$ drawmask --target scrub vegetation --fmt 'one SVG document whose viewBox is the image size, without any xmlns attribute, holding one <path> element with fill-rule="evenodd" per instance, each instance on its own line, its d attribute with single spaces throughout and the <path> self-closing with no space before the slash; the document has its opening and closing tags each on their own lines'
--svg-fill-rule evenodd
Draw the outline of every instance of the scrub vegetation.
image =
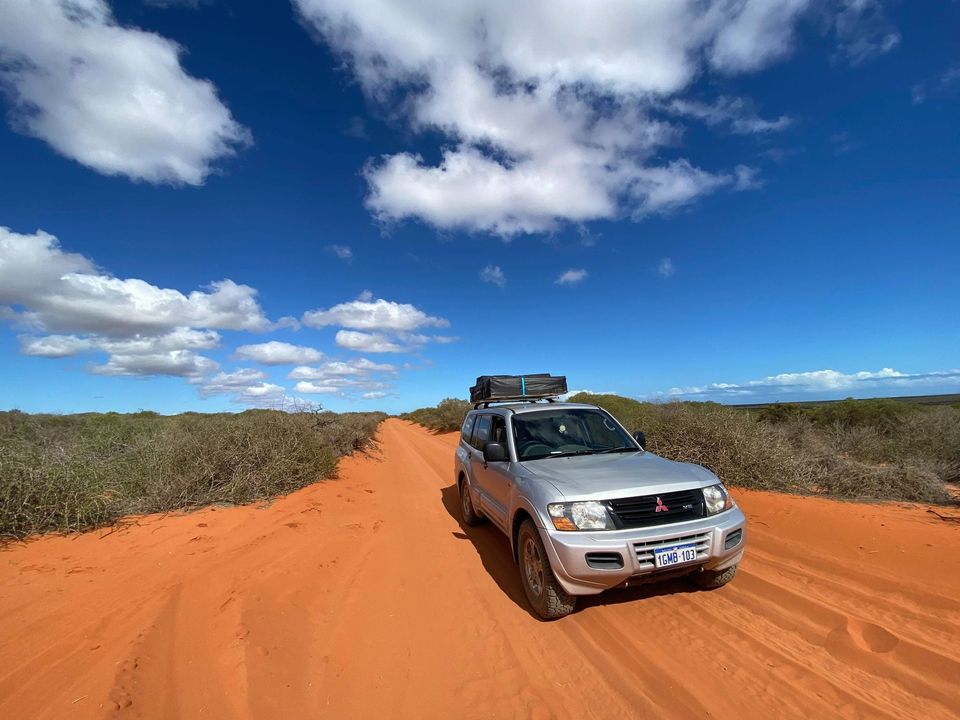
<svg viewBox="0 0 960 720">
<path fill-rule="evenodd" d="M 237 414 L 209 414 L 189 413 L 166 417 L 150 412 L 130 414 L 31 415 L 16 411 L 0 412 L 0 538 L 18 538 L 37 532 L 83 530 L 112 522 L 124 515 L 193 508 L 213 503 L 243 503 L 273 497 L 335 475 L 339 457 L 368 447 L 385 413 L 284 412 L 275 410 L 250 410 Z"/>
<path fill-rule="evenodd" d="M 737 487 L 858 499 L 875 499 L 946 503 L 952 499 L 946 488 L 960 482 L 960 409 L 950 405 L 929 405 L 888 399 L 854 400 L 817 404 L 778 404 L 747 409 L 711 403 L 688 402 L 648 403 L 613 395 L 580 394 L 570 397 L 571 401 L 595 404 L 607 409 L 631 431 L 644 429 L 649 449 L 666 458 L 705 465 L 729 484 Z M 404 416 L 437 431 L 458 430 L 470 405 L 467 401 L 448 399 L 435 408 L 420 409 Z"/>
</svg>

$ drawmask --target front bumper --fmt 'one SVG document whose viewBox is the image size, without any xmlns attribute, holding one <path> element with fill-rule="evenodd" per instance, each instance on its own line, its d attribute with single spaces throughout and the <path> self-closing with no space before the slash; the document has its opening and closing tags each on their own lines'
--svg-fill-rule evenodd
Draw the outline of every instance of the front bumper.
<svg viewBox="0 0 960 720">
<path fill-rule="evenodd" d="M 747 539 L 746 518 L 738 506 L 717 515 L 686 522 L 632 529 L 590 532 L 564 532 L 549 528 L 541 528 L 545 547 L 557 579 L 567 592 L 573 595 L 595 594 L 635 579 L 654 579 L 660 573 L 674 576 L 682 570 L 723 570 L 739 562 Z M 697 561 L 660 570 L 654 567 L 652 551 L 656 548 L 690 543 L 697 546 Z M 596 567 L 597 552 L 603 557 L 618 553 L 623 559 L 623 567 Z M 740 539 L 734 543 L 731 535 L 740 530 Z M 593 567 L 588 560 L 588 553 L 593 560 Z"/>
</svg>

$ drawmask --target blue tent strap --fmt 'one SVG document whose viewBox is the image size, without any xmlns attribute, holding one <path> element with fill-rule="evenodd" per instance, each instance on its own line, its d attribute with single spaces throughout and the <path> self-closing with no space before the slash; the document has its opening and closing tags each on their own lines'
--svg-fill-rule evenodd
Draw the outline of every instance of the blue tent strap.
<svg viewBox="0 0 960 720">
<path fill-rule="evenodd" d="M 525 381 L 525 377 L 521 376 L 521 395 L 525 396 L 526 394 Z"/>
</svg>

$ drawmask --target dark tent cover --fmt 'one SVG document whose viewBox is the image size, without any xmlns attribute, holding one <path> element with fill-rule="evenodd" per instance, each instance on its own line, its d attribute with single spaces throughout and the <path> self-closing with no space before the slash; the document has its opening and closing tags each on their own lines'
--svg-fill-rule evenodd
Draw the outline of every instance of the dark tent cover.
<svg viewBox="0 0 960 720">
<path fill-rule="evenodd" d="M 477 377 L 476 385 L 470 388 L 470 398 L 473 403 L 490 402 L 508 399 L 516 399 L 553 397 L 567 392 L 566 376 L 552 376 L 548 374 L 531 374 L 529 375 L 503 375 L 483 376 Z"/>
</svg>

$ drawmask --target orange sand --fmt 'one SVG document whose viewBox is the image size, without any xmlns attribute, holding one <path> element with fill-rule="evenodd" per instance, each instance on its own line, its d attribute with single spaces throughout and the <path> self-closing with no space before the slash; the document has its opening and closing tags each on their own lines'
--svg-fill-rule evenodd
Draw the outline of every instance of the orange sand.
<svg viewBox="0 0 960 720">
<path fill-rule="evenodd" d="M 747 718 L 838 717 L 947 718 L 960 716 L 960 524 L 942 521 L 917 505 L 855 504 L 763 493 L 736 493 L 751 522 L 747 555 L 733 584 L 712 592 L 695 592 L 679 581 L 583 599 L 576 614 L 551 624 L 537 621 L 527 608 L 505 537 L 489 525 L 466 529 L 457 522 L 451 458 L 456 435 L 437 436 L 396 419 L 382 425 L 379 452 L 342 461 L 340 479 L 305 488 L 266 507 L 210 508 L 196 513 L 138 518 L 118 530 L 32 540 L 0 550 L 0 719 L 107 717 L 178 718 Z"/>
</svg>

